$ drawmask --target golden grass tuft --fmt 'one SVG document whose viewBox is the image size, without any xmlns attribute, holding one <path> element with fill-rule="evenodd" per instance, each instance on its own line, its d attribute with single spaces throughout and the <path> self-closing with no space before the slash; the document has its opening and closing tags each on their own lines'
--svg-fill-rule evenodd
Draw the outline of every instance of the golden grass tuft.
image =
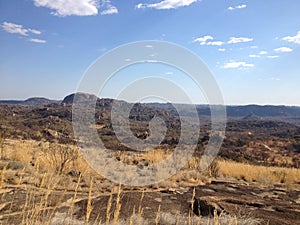
<svg viewBox="0 0 300 225">
<path fill-rule="evenodd" d="M 160 162 L 164 160 L 169 157 L 171 153 L 165 150 L 161 149 L 153 149 L 151 150 L 144 152 L 146 153 L 141 154 L 141 157 L 146 160 L 150 161 L 151 163 L 155 163 Z"/>
<path fill-rule="evenodd" d="M 300 182 L 300 169 L 293 168 L 275 167 L 270 167 L 253 165 L 235 162 L 231 161 L 227 161 L 219 160 L 218 163 L 220 175 L 221 174 L 225 176 L 244 180 L 248 182 L 257 182 L 265 184 L 270 183 L 279 183 L 294 184 Z"/>
</svg>

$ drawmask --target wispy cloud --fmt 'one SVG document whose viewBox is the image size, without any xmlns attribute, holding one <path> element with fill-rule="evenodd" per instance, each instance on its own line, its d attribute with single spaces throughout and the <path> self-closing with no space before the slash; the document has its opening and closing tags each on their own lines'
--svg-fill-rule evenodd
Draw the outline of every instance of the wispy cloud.
<svg viewBox="0 0 300 225">
<path fill-rule="evenodd" d="M 267 78 L 258 78 L 259 81 L 280 81 L 281 79 L 277 77 L 271 77 Z"/>
<path fill-rule="evenodd" d="M 193 42 L 197 42 L 201 44 L 199 45 L 205 45 L 220 46 L 224 44 L 224 42 L 220 41 L 212 41 L 215 39 L 211 36 L 209 35 L 205 35 L 207 36 L 200 37 L 193 40 Z"/>
<path fill-rule="evenodd" d="M 181 7 L 188 6 L 193 3 L 199 1 L 197 0 L 163 0 L 157 3 L 147 4 L 149 3 L 140 3 L 135 6 L 135 8 L 139 9 L 146 8 L 162 9 L 175 9 Z"/>
<path fill-rule="evenodd" d="M 41 39 L 32 38 L 28 40 L 28 41 L 36 43 L 45 43 L 48 41 Z"/>
<path fill-rule="evenodd" d="M 103 0 L 102 4 L 102 8 L 104 8 L 104 10 L 102 10 L 100 14 L 103 15 L 118 14 L 118 9 L 114 6 L 112 5 L 110 0 Z"/>
<path fill-rule="evenodd" d="M 28 29 L 29 31 L 30 32 L 37 35 L 40 35 L 42 32 L 38 30 L 32 29 Z"/>
<path fill-rule="evenodd" d="M 227 51 L 226 50 L 225 48 L 219 48 L 218 51 L 223 52 Z"/>
<path fill-rule="evenodd" d="M 138 3 L 140 4 L 135 5 L 136 10 L 137 9 L 141 9 L 147 7 L 142 3 Z"/>
<path fill-rule="evenodd" d="M 266 51 L 260 51 L 259 54 L 261 55 L 265 55 L 269 53 Z"/>
<path fill-rule="evenodd" d="M 228 69 L 243 68 L 247 68 L 254 67 L 254 64 L 250 64 L 245 62 L 241 62 L 231 61 L 229 62 L 224 64 L 223 68 Z"/>
<path fill-rule="evenodd" d="M 279 58 L 279 56 L 277 55 L 269 55 L 271 56 L 267 56 L 267 58 L 274 59 Z"/>
<path fill-rule="evenodd" d="M 167 75 L 171 75 L 175 74 L 171 71 L 169 71 L 164 73 Z"/>
<path fill-rule="evenodd" d="M 282 47 L 274 49 L 275 52 L 285 53 L 290 52 L 294 51 L 293 50 L 293 49 L 286 47 Z"/>
<path fill-rule="evenodd" d="M 210 45 L 221 46 L 225 44 L 226 44 L 226 42 L 220 41 L 214 41 L 214 37 L 211 36 L 211 35 L 208 35 L 204 36 L 197 38 L 194 39 L 193 42 L 197 42 L 201 44 L 199 45 Z M 253 38 L 243 37 L 230 37 L 229 41 L 227 41 L 227 44 L 233 44 L 249 42 L 253 41 Z M 222 48 L 218 50 L 220 51 L 224 51 L 226 50 Z"/>
<path fill-rule="evenodd" d="M 241 37 L 231 37 L 229 41 L 228 40 L 228 44 L 233 44 L 240 43 L 249 42 L 253 41 L 253 38 Z"/>
<path fill-rule="evenodd" d="M 233 10 L 246 8 L 248 6 L 245 4 L 241 4 L 243 5 L 232 6 L 228 7 L 228 10 L 233 11 Z"/>
<path fill-rule="evenodd" d="M 114 14 L 118 14 L 118 9 L 116 7 L 112 6 L 111 5 L 108 9 L 101 11 L 101 15 L 107 15 Z"/>
<path fill-rule="evenodd" d="M 207 36 L 200 37 L 193 40 L 193 42 L 198 42 L 202 45 L 205 45 L 208 40 L 212 40 L 215 39 L 211 36 L 209 35 L 205 35 Z"/>
<path fill-rule="evenodd" d="M 31 33 L 36 34 L 38 35 L 42 33 L 41 31 L 33 29 L 28 28 L 24 28 L 22 25 L 18 24 L 16 24 L 8 22 L 3 22 L 1 26 L 3 30 L 4 30 L 9 33 L 18 34 L 23 36 L 27 36 Z"/>
<path fill-rule="evenodd" d="M 38 30 L 29 28 L 24 28 L 23 25 L 7 22 L 3 22 L 1 26 L 3 30 L 9 33 L 22 35 L 23 36 L 38 35 L 42 34 L 42 32 Z M 28 41 L 36 43 L 45 43 L 48 41 L 41 39 L 35 38 L 32 38 L 28 39 Z"/>
<path fill-rule="evenodd" d="M 262 56 L 259 55 L 252 54 L 248 55 L 250 58 L 260 58 Z"/>
<path fill-rule="evenodd" d="M 297 44 L 300 44 L 300 31 L 298 31 L 298 33 L 294 36 L 287 36 L 282 38 L 282 40 Z"/>
</svg>

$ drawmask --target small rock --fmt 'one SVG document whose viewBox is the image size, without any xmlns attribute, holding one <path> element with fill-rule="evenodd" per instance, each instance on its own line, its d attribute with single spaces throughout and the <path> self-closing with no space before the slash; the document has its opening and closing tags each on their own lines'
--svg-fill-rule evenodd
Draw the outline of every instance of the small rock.
<svg viewBox="0 0 300 225">
<path fill-rule="evenodd" d="M 158 202 L 162 202 L 162 198 L 155 198 L 154 200 Z"/>
<path fill-rule="evenodd" d="M 198 198 L 194 198 L 194 200 L 192 206 L 193 212 L 198 216 L 212 216 L 214 215 L 214 211 L 216 211 L 218 215 L 222 212 L 223 209 L 215 202 L 209 201 L 208 199 Z"/>
</svg>

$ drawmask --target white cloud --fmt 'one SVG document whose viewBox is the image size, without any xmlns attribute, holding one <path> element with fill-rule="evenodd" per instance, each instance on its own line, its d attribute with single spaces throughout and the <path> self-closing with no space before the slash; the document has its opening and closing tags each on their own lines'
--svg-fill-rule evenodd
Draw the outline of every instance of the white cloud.
<svg viewBox="0 0 300 225">
<path fill-rule="evenodd" d="M 260 58 L 261 56 L 260 55 L 250 54 L 249 57 L 252 58 Z"/>
<path fill-rule="evenodd" d="M 114 6 L 112 5 L 110 0 L 102 0 L 102 4 L 101 7 L 105 9 L 103 10 L 102 10 L 100 14 L 103 15 L 118 14 L 118 9 Z"/>
<path fill-rule="evenodd" d="M 29 39 L 30 42 L 39 43 L 44 43 L 48 42 L 45 40 L 33 38 Z"/>
<path fill-rule="evenodd" d="M 292 43 L 299 44 L 300 44 L 300 31 L 298 31 L 298 33 L 294 36 L 288 36 L 281 39 Z"/>
<path fill-rule="evenodd" d="M 238 9 L 242 9 L 247 7 L 247 5 L 243 4 L 244 5 L 239 5 L 235 7 Z"/>
<path fill-rule="evenodd" d="M 168 75 L 172 75 L 175 74 L 171 71 L 169 71 L 164 74 Z"/>
<path fill-rule="evenodd" d="M 135 7 L 136 9 L 140 9 L 145 8 L 143 4 L 141 3 L 137 4 Z"/>
<path fill-rule="evenodd" d="M 233 44 L 240 43 L 249 42 L 253 41 L 253 38 L 239 37 L 240 38 L 235 37 L 231 37 L 229 41 L 228 40 L 228 44 Z"/>
<path fill-rule="evenodd" d="M 274 49 L 275 52 L 279 52 L 283 53 L 288 52 L 292 52 L 293 50 L 293 49 L 286 47 L 282 47 Z"/>
<path fill-rule="evenodd" d="M 252 46 L 249 48 L 253 49 L 257 49 L 259 47 L 257 46 Z"/>
<path fill-rule="evenodd" d="M 220 46 L 221 46 L 225 43 L 221 41 L 213 41 L 211 42 L 207 42 L 206 45 Z"/>
<path fill-rule="evenodd" d="M 2 29 L 9 33 L 18 34 L 25 36 L 28 36 L 30 32 L 31 33 L 39 35 L 43 32 L 37 30 L 28 28 L 28 29 L 23 27 L 22 25 L 12 23 L 8 22 L 3 22 L 1 28 L 2 26 Z"/>
<path fill-rule="evenodd" d="M 101 8 L 102 10 L 100 13 L 101 15 L 116 14 L 118 13 L 118 9 L 114 6 L 112 5 L 110 0 L 34 0 L 34 2 L 35 6 L 40 7 L 45 7 L 53 10 L 50 14 L 57 16 L 88 16 L 97 15 L 98 13 L 98 9 Z"/>
<path fill-rule="evenodd" d="M 102 15 L 117 14 L 118 14 L 118 10 L 115 6 L 111 6 L 107 9 L 102 11 L 101 14 Z"/>
<path fill-rule="evenodd" d="M 272 56 L 268 56 L 266 57 L 272 59 L 279 58 L 279 56 L 275 55 L 270 55 Z"/>
<path fill-rule="evenodd" d="M 208 40 L 212 40 L 215 38 L 211 37 L 213 36 L 208 35 L 198 38 L 194 39 L 193 42 L 199 42 L 201 46 L 202 45 L 205 45 Z"/>
<path fill-rule="evenodd" d="M 46 7 L 51 9 L 54 10 L 51 14 L 58 16 L 69 16 L 73 15 L 80 16 L 84 16 L 97 15 L 98 13 L 98 1 L 96 0 L 44 0 L 34 0 L 34 2 L 35 6 L 40 7 Z"/>
<path fill-rule="evenodd" d="M 218 51 L 223 52 L 227 51 L 226 50 L 225 48 L 219 48 Z"/>
<path fill-rule="evenodd" d="M 211 41 L 215 39 L 212 36 L 208 35 L 207 35 L 199 38 L 194 39 L 193 42 L 199 42 L 201 46 L 202 45 L 205 45 L 220 46 L 224 44 L 224 42 L 220 41 Z"/>
<path fill-rule="evenodd" d="M 223 68 L 227 69 L 242 68 L 247 68 L 254 67 L 254 64 L 250 64 L 245 62 L 240 62 L 230 61 L 232 62 L 225 63 L 223 67 Z"/>
<path fill-rule="evenodd" d="M 269 53 L 265 51 L 264 51 L 260 51 L 259 54 L 261 55 L 265 55 Z"/>
<path fill-rule="evenodd" d="M 135 8 L 139 9 L 146 8 L 163 9 L 175 9 L 181 7 L 188 6 L 193 3 L 199 1 L 197 0 L 163 0 L 157 3 L 147 4 L 140 3 L 135 6 Z"/>
<path fill-rule="evenodd" d="M 259 81 L 280 81 L 281 79 L 277 77 L 271 77 L 267 78 L 258 78 Z"/>
<path fill-rule="evenodd" d="M 28 29 L 28 31 L 34 34 L 40 35 L 42 32 L 38 30 L 32 29 Z"/>
<path fill-rule="evenodd" d="M 248 6 L 244 4 L 242 5 L 232 6 L 228 7 L 228 10 L 232 11 L 236 9 L 242 9 L 247 7 Z"/>
</svg>

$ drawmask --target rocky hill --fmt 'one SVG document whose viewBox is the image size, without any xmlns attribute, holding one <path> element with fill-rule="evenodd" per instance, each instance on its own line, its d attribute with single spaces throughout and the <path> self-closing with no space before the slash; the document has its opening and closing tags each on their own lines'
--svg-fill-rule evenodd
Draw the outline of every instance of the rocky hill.
<svg viewBox="0 0 300 225">
<path fill-rule="evenodd" d="M 39 106 L 46 105 L 53 103 L 58 103 L 61 101 L 55 100 L 51 100 L 46 98 L 40 97 L 34 97 L 24 100 L 0 100 L 0 104 L 15 105 L 35 106 Z"/>
</svg>

